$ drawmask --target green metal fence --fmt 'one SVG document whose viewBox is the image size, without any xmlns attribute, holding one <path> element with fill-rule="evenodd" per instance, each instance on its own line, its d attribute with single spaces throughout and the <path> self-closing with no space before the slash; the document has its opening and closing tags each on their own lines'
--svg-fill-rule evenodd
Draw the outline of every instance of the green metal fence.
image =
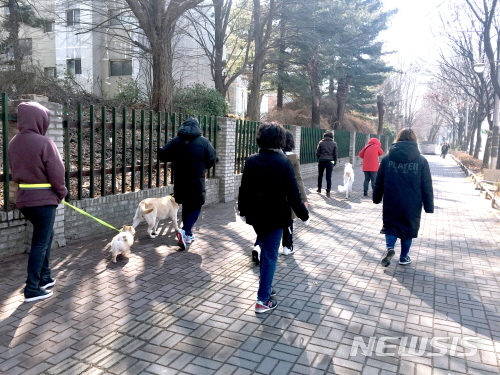
<svg viewBox="0 0 500 375">
<path fill-rule="evenodd" d="M 304 164 L 317 162 L 316 152 L 317 146 L 319 142 L 323 137 L 324 129 L 312 128 L 308 128 L 302 127 L 301 130 L 300 153 L 300 160 L 301 164 Z"/>
<path fill-rule="evenodd" d="M 258 152 L 258 147 L 256 141 L 256 136 L 259 125 L 260 127 L 260 122 L 241 120 L 236 120 L 236 139 L 235 160 L 234 173 L 237 174 L 242 173 L 245 161 L 247 157 L 254 153 Z"/>
<path fill-rule="evenodd" d="M 350 149 L 349 151 L 350 143 L 350 139 L 351 133 L 348 131 L 343 131 L 337 130 L 335 131 L 334 132 L 334 139 L 337 144 L 338 153 L 338 157 L 340 158 L 349 157 Z"/>
<path fill-rule="evenodd" d="M 75 111 L 65 103 L 63 122 L 64 134 L 64 158 L 66 173 L 66 183 L 69 192 L 67 200 L 89 198 L 164 186 L 174 181 L 167 163 L 162 163 L 157 160 L 157 150 L 175 136 L 179 126 L 188 116 L 183 115 L 132 109 L 132 110 L 102 107 L 98 108 L 78 106 Z M 215 117 L 205 116 L 197 116 L 204 135 L 216 147 L 217 122 Z M 212 167 L 208 172 L 208 177 L 213 177 L 216 169 Z"/>
<path fill-rule="evenodd" d="M 355 146 L 355 152 L 356 156 L 358 155 L 362 148 L 366 145 L 367 141 L 367 135 L 365 134 L 360 133 L 356 133 Z"/>
</svg>

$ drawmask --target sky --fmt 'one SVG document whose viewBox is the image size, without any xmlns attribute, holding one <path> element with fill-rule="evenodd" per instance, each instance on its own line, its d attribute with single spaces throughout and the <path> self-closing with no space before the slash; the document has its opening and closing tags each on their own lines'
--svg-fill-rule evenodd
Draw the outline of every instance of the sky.
<svg viewBox="0 0 500 375">
<path fill-rule="evenodd" d="M 393 17 L 388 30 L 383 31 L 380 35 L 380 39 L 387 43 L 386 51 L 397 50 L 395 54 L 388 56 L 387 59 L 391 64 L 397 64 L 400 60 L 411 61 L 418 59 L 426 61 L 433 61 L 437 56 L 438 49 L 436 41 L 439 39 L 433 36 L 432 29 L 436 30 L 439 24 L 438 11 L 438 6 L 445 0 L 383 0 L 384 6 L 386 10 L 398 8 L 400 10 Z"/>
</svg>

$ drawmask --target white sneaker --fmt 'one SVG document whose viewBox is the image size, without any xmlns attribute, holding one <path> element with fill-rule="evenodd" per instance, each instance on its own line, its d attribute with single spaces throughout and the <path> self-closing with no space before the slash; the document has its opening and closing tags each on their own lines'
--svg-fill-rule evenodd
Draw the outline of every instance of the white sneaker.
<svg viewBox="0 0 500 375">
<path fill-rule="evenodd" d="M 177 242 L 178 240 L 178 245 L 180 248 L 180 250 L 184 250 L 186 247 L 186 238 L 185 231 L 181 229 L 176 233 Z"/>
<path fill-rule="evenodd" d="M 186 242 L 187 244 L 191 244 L 195 239 L 195 236 L 193 235 L 186 235 Z"/>
<path fill-rule="evenodd" d="M 285 247 L 284 245 L 283 250 L 283 254 L 285 255 L 289 255 L 294 253 L 293 247 L 291 248 Z"/>
</svg>

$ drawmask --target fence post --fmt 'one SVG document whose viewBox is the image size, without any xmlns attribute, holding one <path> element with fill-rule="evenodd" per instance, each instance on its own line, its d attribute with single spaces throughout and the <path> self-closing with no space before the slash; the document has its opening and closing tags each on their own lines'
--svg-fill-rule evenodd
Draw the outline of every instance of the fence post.
<svg viewBox="0 0 500 375">
<path fill-rule="evenodd" d="M 294 140 L 295 146 L 295 148 L 294 153 L 297 154 L 298 158 L 300 159 L 301 139 L 301 127 L 299 126 L 294 125 L 290 125 L 289 131 L 291 132 Z"/>
<path fill-rule="evenodd" d="M 356 163 L 356 132 L 350 132 L 349 154 L 349 158 L 352 165 L 355 165 Z"/>
<path fill-rule="evenodd" d="M 217 155 L 218 161 L 215 168 L 215 175 L 219 180 L 219 200 L 222 202 L 234 201 L 235 191 L 235 162 L 236 140 L 236 120 L 231 118 L 219 117 L 218 116 L 217 121 L 218 128 L 217 133 Z"/>
</svg>

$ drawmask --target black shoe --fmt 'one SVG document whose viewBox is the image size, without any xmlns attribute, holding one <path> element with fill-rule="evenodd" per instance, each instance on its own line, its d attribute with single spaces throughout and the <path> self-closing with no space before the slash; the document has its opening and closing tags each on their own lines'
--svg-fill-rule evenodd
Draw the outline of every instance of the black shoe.
<svg viewBox="0 0 500 375">
<path fill-rule="evenodd" d="M 364 192 L 364 196 L 368 196 L 368 193 L 366 192 Z"/>
<path fill-rule="evenodd" d="M 326 193 L 326 197 L 330 198 L 330 191 L 327 190 Z"/>
<path fill-rule="evenodd" d="M 411 263 L 411 260 L 409 256 L 405 257 L 407 258 L 400 258 L 399 263 L 401 265 L 407 265 Z"/>
<path fill-rule="evenodd" d="M 56 279 L 50 278 L 48 280 L 42 281 L 40 283 L 40 288 L 47 289 L 53 287 L 56 283 Z"/>
<path fill-rule="evenodd" d="M 380 263 L 381 263 L 382 266 L 386 267 L 390 265 L 390 262 L 393 257 L 395 254 L 395 252 L 393 248 L 388 248 L 384 254 L 384 255 Z"/>
<path fill-rule="evenodd" d="M 270 296 L 273 297 L 277 295 L 276 291 L 275 291 L 273 287 L 271 290 L 271 292 Z"/>
<path fill-rule="evenodd" d="M 319 193 L 321 193 L 321 188 L 318 188 L 317 191 Z"/>
<path fill-rule="evenodd" d="M 385 229 L 383 226 L 381 230 L 380 229 L 380 234 L 385 234 Z"/>
<path fill-rule="evenodd" d="M 45 299 L 51 297 L 53 293 L 52 291 L 48 291 L 44 289 L 37 289 L 39 290 L 31 291 L 26 291 L 26 289 L 24 293 L 25 297 L 25 302 L 33 302 L 33 301 Z"/>
</svg>

